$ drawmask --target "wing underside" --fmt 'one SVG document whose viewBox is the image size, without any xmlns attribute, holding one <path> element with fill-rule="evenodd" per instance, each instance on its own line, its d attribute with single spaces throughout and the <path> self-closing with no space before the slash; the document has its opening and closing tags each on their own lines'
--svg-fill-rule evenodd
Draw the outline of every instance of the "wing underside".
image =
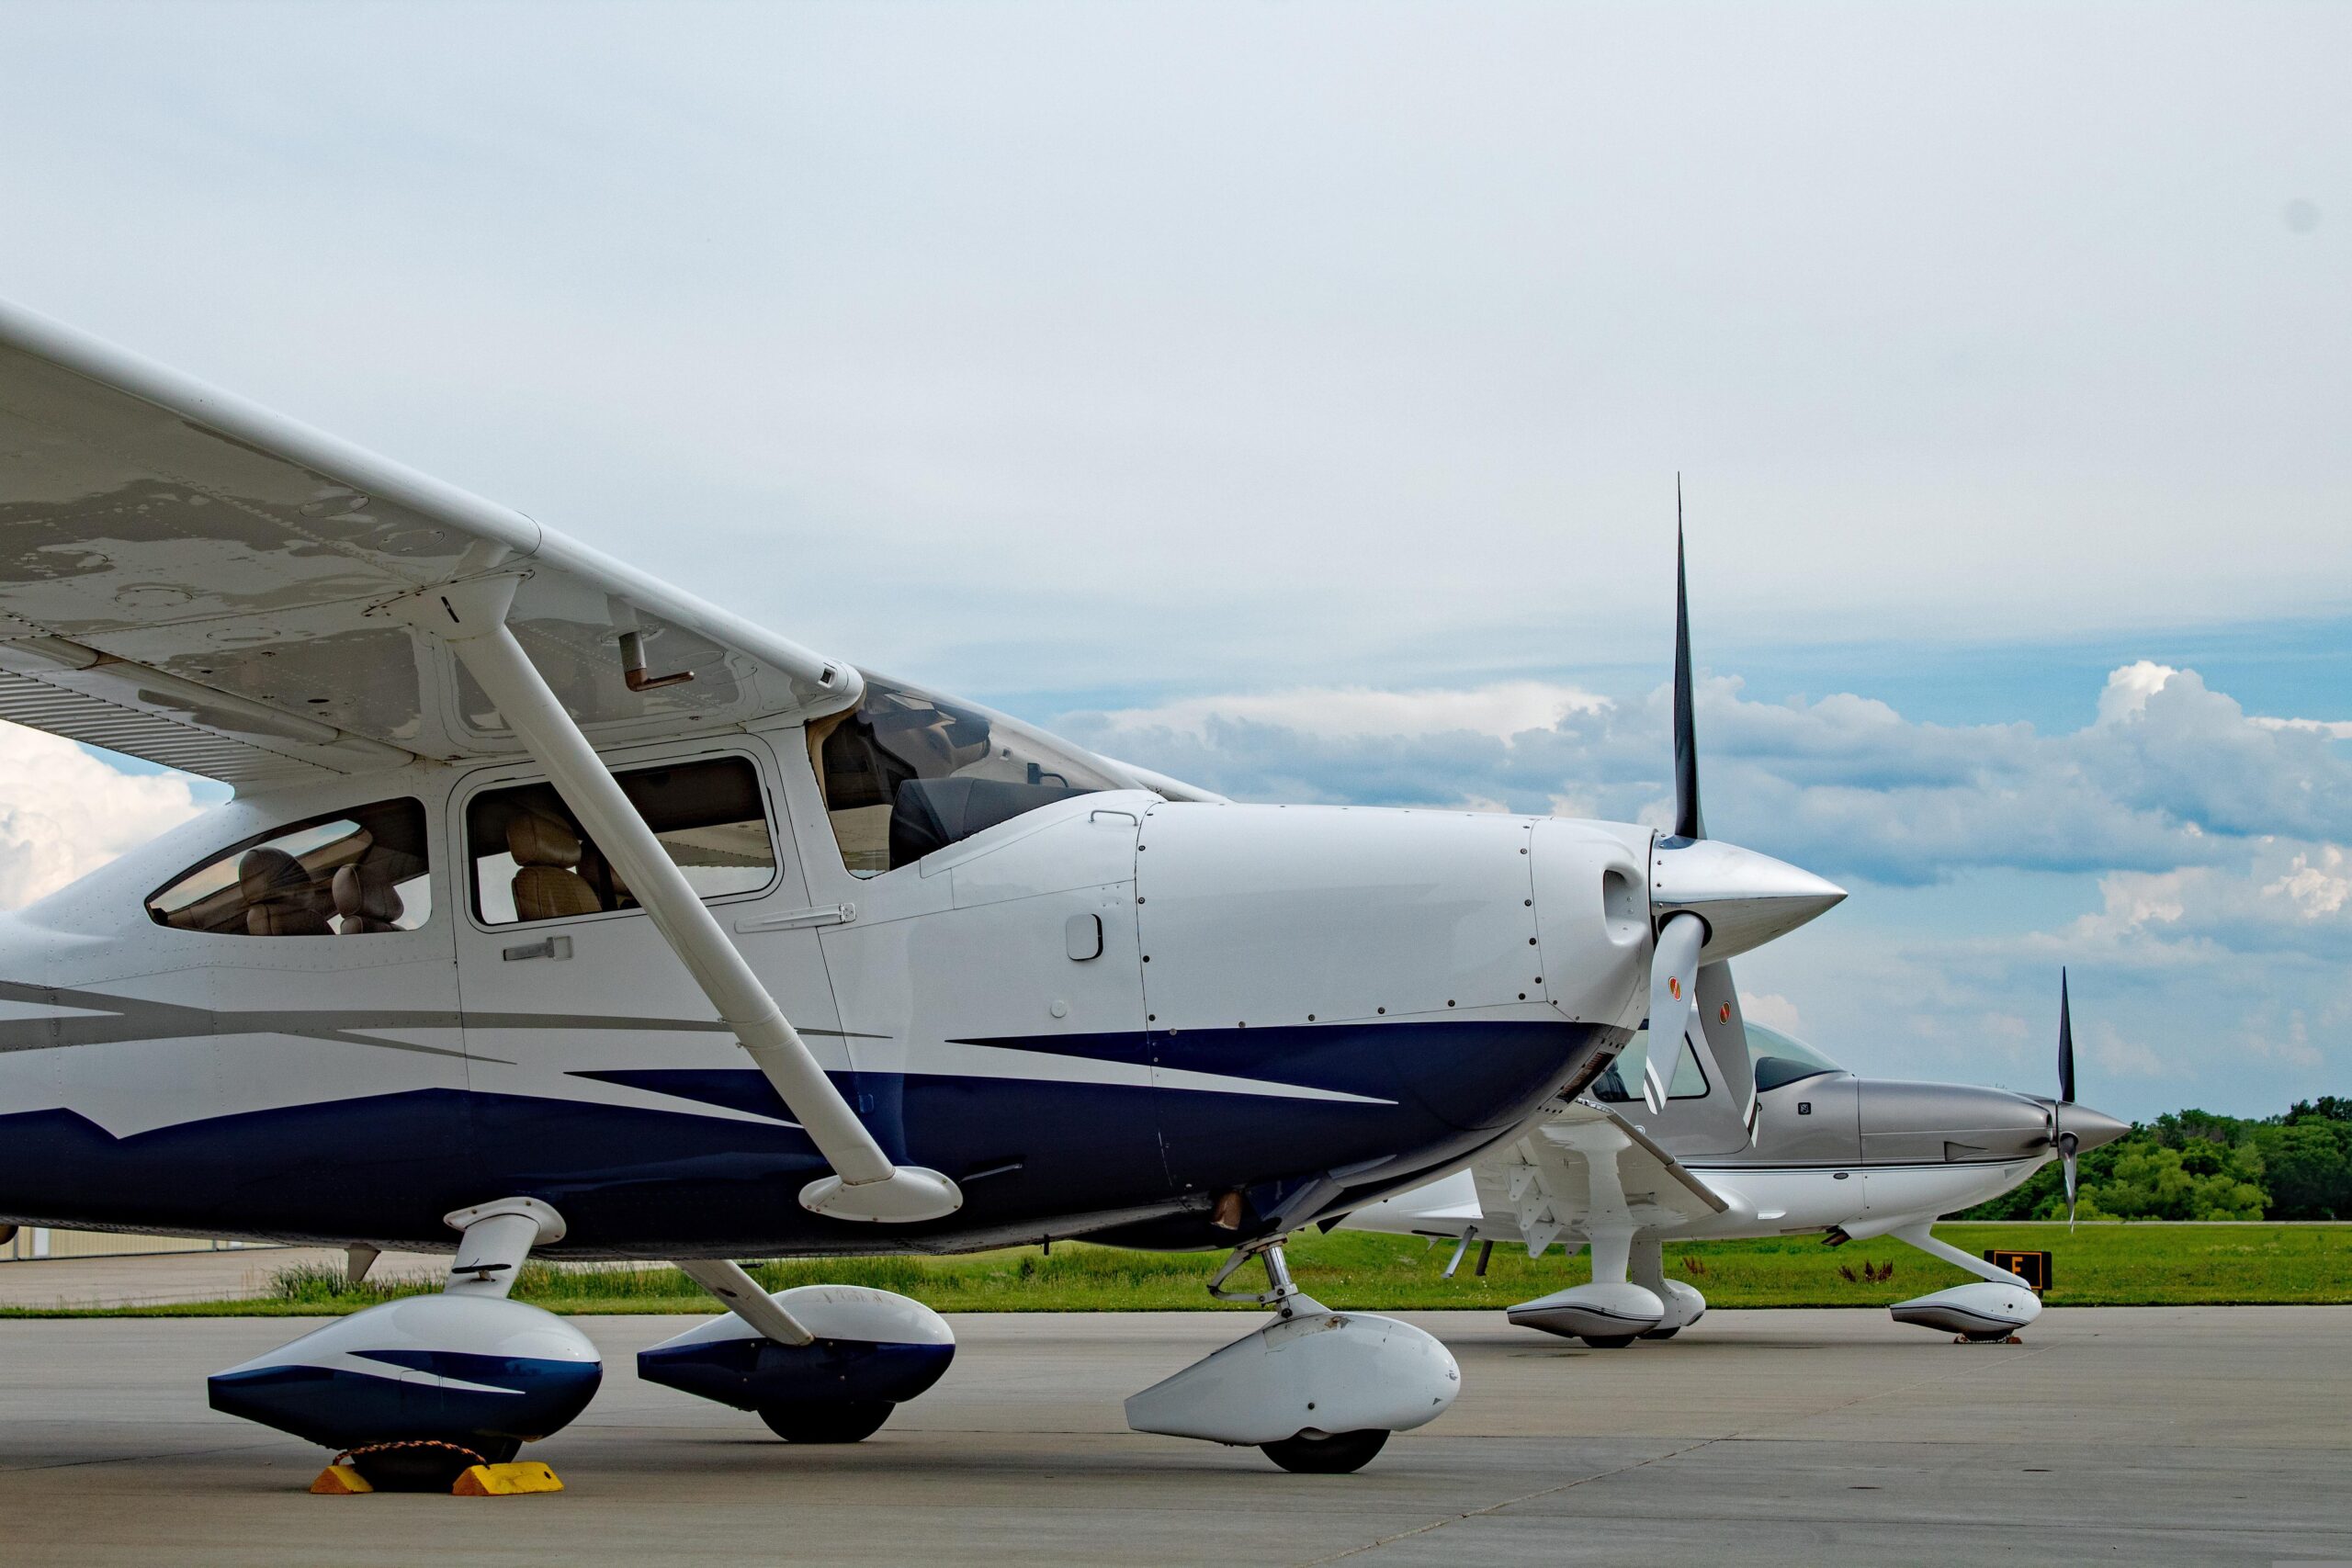
<svg viewBox="0 0 2352 1568">
<path fill-rule="evenodd" d="M 1540 1254 L 1555 1239 L 1579 1246 L 1595 1222 L 1660 1230 L 1679 1229 L 1727 1210 L 1724 1201 L 1635 1127 L 1605 1107 L 1578 1100 L 1552 1107 L 1516 1142 L 1474 1168 L 1484 1235 L 1508 1235 L 1514 1228 L 1532 1254 Z"/>
<path fill-rule="evenodd" d="M 432 760 L 503 757 L 521 750 L 489 701 L 434 639 L 418 639 L 380 613 L 387 601 L 492 570 L 526 573 L 511 624 L 537 666 L 598 745 L 652 739 L 845 706 L 861 689 L 856 671 L 763 631 L 501 508 L 23 311 L 0 304 L 0 717 L 254 790 Z M 628 681 L 623 638 L 630 633 L 648 679 Z"/>
</svg>

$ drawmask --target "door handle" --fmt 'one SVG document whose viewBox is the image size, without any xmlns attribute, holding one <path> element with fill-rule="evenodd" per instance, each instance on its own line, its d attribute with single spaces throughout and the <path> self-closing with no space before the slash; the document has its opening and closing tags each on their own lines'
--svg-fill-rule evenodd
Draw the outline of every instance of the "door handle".
<svg viewBox="0 0 2352 1568">
<path fill-rule="evenodd" d="M 572 956 L 573 949 L 572 938 L 568 935 L 551 935 L 537 942 L 506 947 L 502 950 L 503 961 L 513 962 L 537 959 L 568 960 Z"/>
</svg>

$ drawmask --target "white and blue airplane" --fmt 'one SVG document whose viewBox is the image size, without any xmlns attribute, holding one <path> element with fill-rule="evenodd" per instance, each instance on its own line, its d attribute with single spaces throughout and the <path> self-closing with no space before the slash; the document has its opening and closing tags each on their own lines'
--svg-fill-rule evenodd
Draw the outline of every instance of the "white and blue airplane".
<svg viewBox="0 0 2352 1568">
<path fill-rule="evenodd" d="M 1464 812 L 1232 805 L 992 713 L 799 647 L 499 507 L 23 310 L 0 307 L 0 717 L 232 784 L 234 799 L 0 922 L 0 1221 L 322 1244 L 451 1251 L 446 1290 L 361 1311 L 210 1380 L 212 1405 L 350 1453 L 356 1484 L 440 1484 L 561 1428 L 602 1379 L 597 1350 L 566 1321 L 507 1296 L 526 1258 L 673 1260 L 730 1310 L 638 1358 L 639 1376 L 757 1415 L 788 1440 L 856 1441 L 944 1372 L 954 1339 L 935 1313 L 891 1292 L 829 1285 L 767 1294 L 737 1258 L 951 1251 L 1080 1236 L 1136 1247 L 1230 1250 L 1212 1290 L 1262 1266 L 1266 1325 L 1127 1402 L 1136 1429 L 1260 1448 L 1291 1470 L 1351 1471 L 1453 1401 L 1459 1371 L 1437 1340 L 1392 1318 L 1325 1309 L 1291 1283 L 1282 1245 L 1292 1231 L 1408 1190 L 1512 1139 L 1545 1102 L 1589 1088 L 1644 1020 L 1713 996 L 1724 960 L 1801 926 L 1844 897 L 1818 876 L 1699 835 L 1686 635 L 1679 650 L 1678 829 Z"/>
<path fill-rule="evenodd" d="M 1350 1214 L 1343 1228 L 1458 1239 L 1448 1278 L 1474 1240 L 1489 1252 L 1496 1242 L 1520 1242 L 1539 1257 L 1555 1241 L 1589 1250 L 1591 1280 L 1509 1308 L 1509 1321 L 1608 1348 L 1672 1337 L 1705 1313 L 1703 1293 L 1663 1269 L 1666 1241 L 1820 1235 L 1833 1246 L 1887 1235 L 1979 1278 L 1893 1305 L 1894 1318 L 1977 1340 L 2007 1339 L 2040 1315 L 2041 1299 L 2026 1279 L 1934 1237 L 1936 1221 L 2014 1189 L 2053 1158 L 2062 1161 L 2071 1216 L 2077 1156 L 2124 1134 L 2128 1124 L 2076 1103 L 2069 999 L 2062 973 L 2057 1100 L 1975 1086 L 1858 1077 L 1788 1034 L 1749 1022 L 1739 1031 L 1755 1112 L 1743 1126 L 1713 1051 L 1684 1051 L 1662 1104 L 1647 1103 L 1640 1092 L 1651 1038 L 1645 1029 L 1580 1095 L 1550 1101 L 1520 1137 L 1486 1151 L 1472 1167 Z M 1737 1004 L 1724 999 L 1715 1021 L 1729 1041 Z"/>
</svg>

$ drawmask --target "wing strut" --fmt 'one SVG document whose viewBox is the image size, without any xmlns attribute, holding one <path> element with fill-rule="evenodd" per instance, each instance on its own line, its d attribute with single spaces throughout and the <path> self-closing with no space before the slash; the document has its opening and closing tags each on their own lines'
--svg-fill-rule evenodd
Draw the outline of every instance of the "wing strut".
<svg viewBox="0 0 2352 1568">
<path fill-rule="evenodd" d="M 804 1209 L 839 1219 L 908 1224 L 941 1217 L 961 1208 L 961 1191 L 949 1177 L 922 1168 L 893 1166 L 655 837 L 505 624 L 519 578 L 500 576 L 470 580 L 404 597 L 383 607 L 386 613 L 446 643 L 475 678 L 591 838 L 615 864 L 673 951 L 837 1173 L 808 1184 L 798 1197 Z"/>
</svg>

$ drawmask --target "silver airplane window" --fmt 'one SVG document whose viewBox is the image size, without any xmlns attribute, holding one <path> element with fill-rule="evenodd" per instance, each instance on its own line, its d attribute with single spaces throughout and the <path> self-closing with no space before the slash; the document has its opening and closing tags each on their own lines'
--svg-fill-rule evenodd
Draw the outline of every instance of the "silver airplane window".
<svg viewBox="0 0 2352 1568">
<path fill-rule="evenodd" d="M 809 744 L 830 821 L 847 870 L 862 878 L 880 874 L 1039 807 L 1078 795 L 1142 786 L 1106 761 L 989 710 L 870 675 L 858 708 L 809 726 Z"/>
<path fill-rule="evenodd" d="M 155 923 L 185 931 L 239 936 L 314 936 L 379 934 L 419 929 L 431 916 L 431 897 L 424 810 L 417 800 L 403 798 L 379 802 L 285 827 L 246 840 L 184 874 L 148 898 L 145 907 Z"/>
<path fill-rule="evenodd" d="M 1648 1031 L 1636 1031 L 1630 1043 L 1587 1090 L 1595 1099 L 1605 1102 L 1621 1103 L 1639 1099 L 1647 1058 Z M 1693 1052 L 1684 1051 L 1668 1090 L 1668 1099 L 1702 1099 L 1708 1092 L 1707 1079 Z"/>
<path fill-rule="evenodd" d="M 1754 1066 L 1758 1090 L 1768 1090 L 1808 1077 L 1842 1070 L 1838 1065 L 1815 1049 L 1777 1031 L 1751 1022 L 1747 1024 L 1749 1054 Z"/>
</svg>

